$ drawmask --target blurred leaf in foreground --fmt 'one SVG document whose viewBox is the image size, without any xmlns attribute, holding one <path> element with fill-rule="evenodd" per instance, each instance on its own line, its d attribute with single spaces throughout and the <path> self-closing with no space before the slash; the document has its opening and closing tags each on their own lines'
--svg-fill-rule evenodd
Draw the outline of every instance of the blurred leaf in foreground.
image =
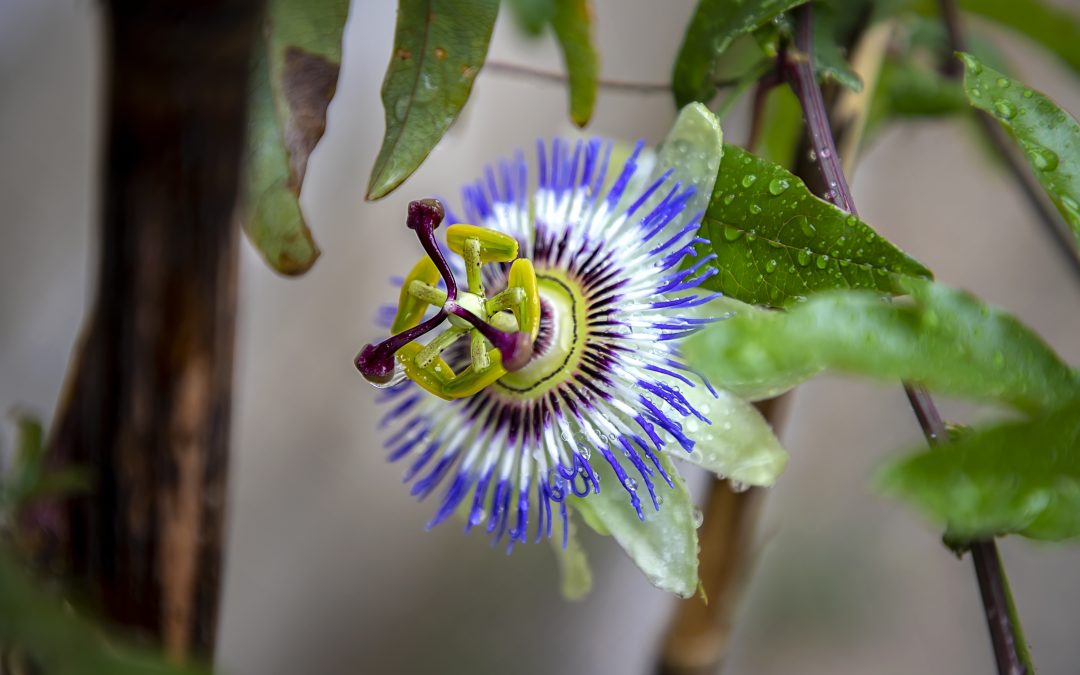
<svg viewBox="0 0 1080 675">
<path fill-rule="evenodd" d="M 125 648 L 109 639 L 101 630 L 48 592 L 16 562 L 5 547 L 0 547 L 0 643 L 7 649 L 26 657 L 44 673 L 71 675 L 208 675 L 209 670 L 196 666 L 180 666 L 167 663 L 163 658 L 144 649 Z"/>
<path fill-rule="evenodd" d="M 942 393 L 981 401 L 1006 403 L 1026 412 L 1045 411 L 1080 394 L 1079 377 L 1035 334 L 1006 312 L 988 307 L 969 294 L 925 281 L 908 279 L 902 285 L 912 296 L 912 303 L 886 303 L 878 293 L 862 291 L 837 291 L 821 293 L 786 312 L 740 311 L 687 340 L 686 357 L 700 365 L 715 385 L 738 391 L 768 383 L 775 390 L 794 385 L 826 369 L 891 380 L 910 381 Z"/>
<path fill-rule="evenodd" d="M 1036 418 L 969 433 L 962 439 L 939 448 L 928 449 L 900 460 L 885 468 L 879 479 L 880 486 L 887 493 L 911 502 L 933 520 L 947 527 L 950 540 L 967 541 L 1015 533 L 1035 539 L 1058 540 L 1080 536 L 1080 401 L 1075 400 L 1062 408 Z"/>
</svg>

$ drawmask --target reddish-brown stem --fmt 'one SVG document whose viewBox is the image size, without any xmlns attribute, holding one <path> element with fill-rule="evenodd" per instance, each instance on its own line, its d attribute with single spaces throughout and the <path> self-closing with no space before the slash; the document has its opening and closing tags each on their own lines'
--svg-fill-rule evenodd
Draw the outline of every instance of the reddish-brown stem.
<svg viewBox="0 0 1080 675">
<path fill-rule="evenodd" d="M 850 213 L 857 214 L 853 198 L 838 157 L 831 127 L 812 61 L 812 4 L 806 4 L 796 10 L 795 51 L 788 51 L 783 66 L 788 79 L 803 108 L 808 137 L 826 185 L 822 196 Z M 979 585 L 999 673 L 1003 675 L 1020 675 L 1027 672 L 1015 638 L 1018 632 L 1012 623 L 1004 572 L 993 540 L 972 542 L 970 549 Z M 905 385 L 907 396 L 928 442 L 934 446 L 947 439 L 945 426 L 929 393 L 920 387 Z"/>
</svg>

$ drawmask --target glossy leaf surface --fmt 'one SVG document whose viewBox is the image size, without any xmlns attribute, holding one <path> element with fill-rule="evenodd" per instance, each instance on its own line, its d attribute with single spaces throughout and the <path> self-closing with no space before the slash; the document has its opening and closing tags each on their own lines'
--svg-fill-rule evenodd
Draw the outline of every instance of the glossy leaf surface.
<svg viewBox="0 0 1080 675">
<path fill-rule="evenodd" d="M 739 3 L 728 0 L 700 0 L 685 34 L 673 71 L 673 89 L 677 105 L 682 106 L 694 101 L 709 101 L 715 92 L 714 73 L 718 59 L 736 37 L 752 32 L 765 24 L 779 14 L 807 0 L 745 0 Z"/>
<path fill-rule="evenodd" d="M 985 65 L 969 54 L 961 54 L 965 64 L 964 88 L 972 105 L 993 115 L 1009 130 L 1020 145 L 1035 175 L 1072 229 L 1080 246 L 1080 126 L 1075 119 L 1044 95 Z"/>
<path fill-rule="evenodd" d="M 369 180 L 367 200 L 379 199 L 394 190 L 416 170 L 450 127 L 468 100 L 474 80 L 485 60 L 498 8 L 498 0 L 400 0 L 393 50 L 382 88 L 382 98 L 385 114 L 385 134 Z"/>
<path fill-rule="evenodd" d="M 818 291 L 834 288 L 869 288 L 896 293 L 899 278 L 930 276 L 927 269 L 879 235 L 856 217 L 813 195 L 799 178 L 785 169 L 731 145 L 725 145 L 723 161 L 700 234 L 709 240 L 717 273 L 704 284 L 742 301 L 776 307 Z"/>
</svg>

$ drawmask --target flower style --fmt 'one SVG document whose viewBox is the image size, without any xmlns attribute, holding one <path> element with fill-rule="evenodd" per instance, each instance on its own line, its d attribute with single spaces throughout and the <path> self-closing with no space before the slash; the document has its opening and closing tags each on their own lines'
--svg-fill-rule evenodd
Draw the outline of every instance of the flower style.
<svg viewBox="0 0 1080 675">
<path fill-rule="evenodd" d="M 446 484 L 430 528 L 461 510 L 470 529 L 483 525 L 496 543 L 506 537 L 510 544 L 551 536 L 557 511 L 566 545 L 567 503 L 584 504 L 615 491 L 641 522 L 663 508 L 665 492 L 684 489 L 666 454 L 678 456 L 749 484 L 769 484 L 783 465 L 782 451 L 767 443 L 755 449 L 717 442 L 731 413 L 754 414 L 748 404 L 712 387 L 679 353 L 679 341 L 726 315 L 718 294 L 697 287 L 717 271 L 696 233 L 719 166 L 722 149 L 716 118 L 701 106 L 685 109 L 658 157 L 637 144 L 619 167 L 613 143 L 598 140 L 538 142 L 535 191 L 530 192 L 529 171 L 522 154 L 486 170 L 484 178 L 463 188 L 464 221 L 432 199 L 410 203 L 408 222 L 427 254 L 404 280 L 389 340 L 363 348 L 355 363 L 367 379 L 385 390 L 389 459 L 409 461 L 404 479 L 420 499 Z M 435 240 L 435 230 L 445 217 L 448 252 Z"/>
</svg>

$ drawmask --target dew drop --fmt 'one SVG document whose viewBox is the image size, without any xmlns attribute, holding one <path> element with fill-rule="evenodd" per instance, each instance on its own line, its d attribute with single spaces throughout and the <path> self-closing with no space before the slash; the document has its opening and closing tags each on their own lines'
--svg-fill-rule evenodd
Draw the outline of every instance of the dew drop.
<svg viewBox="0 0 1080 675">
<path fill-rule="evenodd" d="M 796 219 L 798 222 L 800 230 L 805 236 L 812 236 L 816 233 L 816 229 L 812 223 L 804 216 L 798 216 Z"/>
<path fill-rule="evenodd" d="M 633 491 L 637 491 L 637 483 L 635 479 L 628 476 L 623 482 L 623 484 L 628 490 Z"/>
<path fill-rule="evenodd" d="M 1003 77 L 997 79 L 996 83 L 998 87 L 1004 89 L 1009 87 L 1010 83 L 1008 79 Z"/>
<path fill-rule="evenodd" d="M 741 182 L 742 186 L 748 188 L 756 182 L 757 178 L 755 174 L 748 174 L 743 177 Z"/>
<path fill-rule="evenodd" d="M 756 215 L 760 214 L 762 211 L 762 207 L 758 204 L 754 203 L 749 206 L 749 210 L 751 214 Z"/>
<path fill-rule="evenodd" d="M 824 147 L 820 153 L 820 157 L 823 159 L 827 159 L 831 157 L 831 151 L 828 147 Z"/>
<path fill-rule="evenodd" d="M 738 493 L 742 493 L 748 491 L 750 487 L 750 485 L 746 483 L 734 480 L 729 481 L 731 491 Z"/>
<path fill-rule="evenodd" d="M 815 263 L 817 268 L 824 270 L 828 265 L 829 259 L 828 255 L 824 254 L 817 256 Z"/>
<path fill-rule="evenodd" d="M 968 70 L 973 75 L 977 75 L 981 73 L 983 69 L 981 64 L 971 56 L 966 54 L 961 54 L 960 56 Z"/>
<path fill-rule="evenodd" d="M 803 249 L 798 252 L 797 257 L 797 262 L 802 266 L 808 266 L 812 258 L 812 252 L 808 249 Z"/>
<path fill-rule="evenodd" d="M 1037 170 L 1047 172 L 1055 170 L 1058 166 L 1059 162 L 1059 157 L 1055 152 L 1043 146 L 1033 143 L 1024 143 L 1024 149 L 1032 164 Z"/>
<path fill-rule="evenodd" d="M 775 259 L 771 259 L 764 265 L 765 272 L 770 274 L 776 271 L 779 262 Z"/>
<path fill-rule="evenodd" d="M 1028 89 L 1023 92 L 1023 97 L 1027 99 L 1033 98 L 1032 97 L 1034 93 L 1032 90 Z"/>
<path fill-rule="evenodd" d="M 699 509 L 695 508 L 692 513 L 692 521 L 695 528 L 698 528 L 702 525 L 704 518 L 703 512 Z"/>
<path fill-rule="evenodd" d="M 994 113 L 1000 118 L 1004 120 L 1011 120 L 1017 115 L 1017 108 L 1010 102 L 1003 100 L 999 100 L 994 103 Z"/>
<path fill-rule="evenodd" d="M 787 179 L 781 178 L 774 178 L 768 185 L 769 193 L 775 196 L 779 196 L 790 187 L 790 183 Z"/>
<path fill-rule="evenodd" d="M 723 197 L 723 201 L 724 205 L 730 205 L 734 201 L 735 197 L 734 193 L 729 193 Z"/>
<path fill-rule="evenodd" d="M 743 236 L 744 231 L 731 225 L 725 225 L 723 231 L 723 236 L 726 241 L 733 242 L 737 240 Z"/>
</svg>

